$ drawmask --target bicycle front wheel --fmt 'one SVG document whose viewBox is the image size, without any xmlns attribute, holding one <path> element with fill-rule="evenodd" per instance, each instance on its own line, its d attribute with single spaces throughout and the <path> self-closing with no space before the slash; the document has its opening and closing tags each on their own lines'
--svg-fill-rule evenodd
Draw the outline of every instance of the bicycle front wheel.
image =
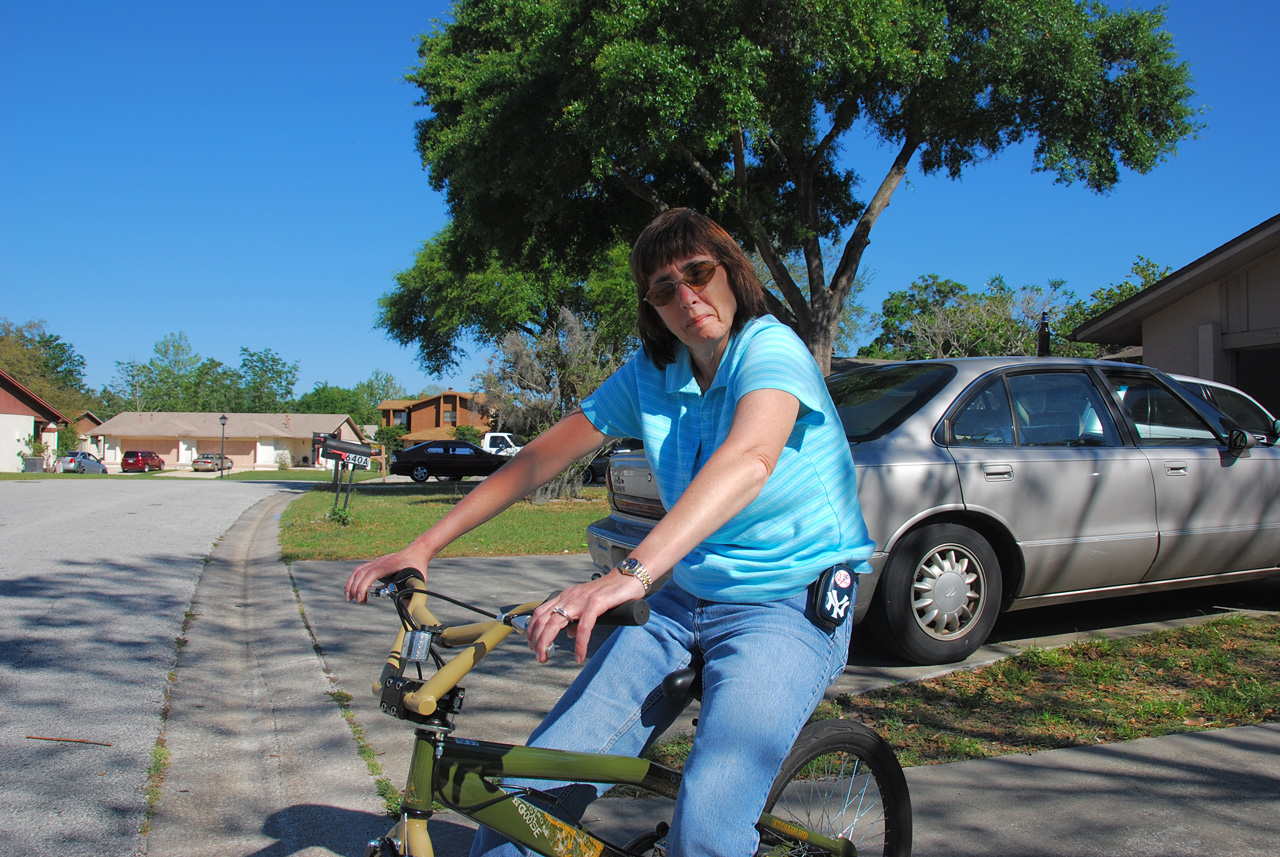
<svg viewBox="0 0 1280 857">
<path fill-rule="evenodd" d="M 908 857 L 911 851 L 912 821 L 910 798 L 904 774 L 890 746 L 877 733 L 862 724 L 847 720 L 827 720 L 808 724 L 803 728 L 772 786 L 765 809 L 775 817 L 829 836 L 852 840 L 859 855 L 883 855 L 887 857 Z M 790 854 L 809 854 L 801 844 Z"/>
</svg>

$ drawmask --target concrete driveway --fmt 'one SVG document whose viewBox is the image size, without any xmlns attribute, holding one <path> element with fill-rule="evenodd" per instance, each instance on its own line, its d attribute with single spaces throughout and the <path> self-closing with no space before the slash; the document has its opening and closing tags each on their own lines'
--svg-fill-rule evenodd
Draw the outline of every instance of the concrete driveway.
<svg viewBox="0 0 1280 857">
<path fill-rule="evenodd" d="M 283 490 L 277 484 L 175 480 L 97 480 L 87 477 L 81 480 L 0 481 L 0 688 L 0 854 L 122 855 L 140 853 L 146 773 L 161 727 L 169 673 L 175 668 L 177 639 L 206 560 L 218 539 L 253 505 Z"/>
</svg>

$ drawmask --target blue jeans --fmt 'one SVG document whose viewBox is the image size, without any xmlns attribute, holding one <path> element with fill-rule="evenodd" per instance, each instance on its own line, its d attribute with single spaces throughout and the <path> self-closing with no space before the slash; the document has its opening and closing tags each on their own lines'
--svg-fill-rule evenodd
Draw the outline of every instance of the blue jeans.
<svg viewBox="0 0 1280 857">
<path fill-rule="evenodd" d="M 667 698 L 660 687 L 664 676 L 689 664 L 694 650 L 704 658 L 702 705 L 694 744 L 685 768 L 667 843 L 672 856 L 715 855 L 746 857 L 755 853 L 759 838 L 754 826 L 764 806 L 770 786 L 802 726 L 845 665 L 852 622 L 847 621 L 833 633 L 814 625 L 807 612 L 807 592 L 785 601 L 756 604 L 703 602 L 670 583 L 650 597 L 651 617 L 644 627 L 619 629 L 592 658 L 528 742 L 531 746 L 635 756 L 666 730 L 688 703 Z M 527 786 L 553 792 L 576 820 L 607 786 L 507 781 L 506 786 Z M 514 857 L 528 852 L 482 826 L 473 842 L 472 857 Z"/>
</svg>

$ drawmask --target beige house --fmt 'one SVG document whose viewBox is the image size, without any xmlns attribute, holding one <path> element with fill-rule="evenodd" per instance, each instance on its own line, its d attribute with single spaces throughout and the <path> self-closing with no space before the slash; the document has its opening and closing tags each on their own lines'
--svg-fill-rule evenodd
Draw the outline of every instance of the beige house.
<svg viewBox="0 0 1280 857">
<path fill-rule="evenodd" d="M 1280 414 L 1280 215 L 1277 215 L 1189 264 L 1077 328 L 1070 337 L 1077 341 L 1141 346 L 1143 363 L 1167 372 L 1190 375 L 1231 384 L 1249 393 L 1275 414 Z"/>
<path fill-rule="evenodd" d="M 340 440 L 365 443 L 364 435 L 350 417 L 344 414 L 280 414 L 124 412 L 101 424 L 94 433 L 103 438 L 102 460 L 106 465 L 118 467 L 125 451 L 154 451 L 164 460 L 168 468 L 189 468 L 199 453 L 225 452 L 237 470 L 260 469 L 277 469 L 282 461 L 293 467 L 332 466 L 332 462 L 319 458 L 315 435 L 336 434 Z M 226 419 L 225 432 L 220 420 L 224 415 Z"/>
</svg>

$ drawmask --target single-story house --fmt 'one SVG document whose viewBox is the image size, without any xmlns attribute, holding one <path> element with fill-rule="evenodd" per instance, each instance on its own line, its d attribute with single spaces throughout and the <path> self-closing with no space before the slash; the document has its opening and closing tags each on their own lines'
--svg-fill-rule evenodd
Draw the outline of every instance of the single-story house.
<svg viewBox="0 0 1280 857">
<path fill-rule="evenodd" d="M 1069 336 L 1076 341 L 1141 346 L 1144 363 L 1168 372 L 1190 375 L 1231 384 L 1251 394 L 1272 412 L 1280 415 L 1280 215 L 1277 215 L 1176 271 L 1075 329 Z"/>
<path fill-rule="evenodd" d="M 365 444 L 365 437 L 353 420 L 346 414 L 308 414 L 123 412 L 103 423 L 95 430 L 103 439 L 103 462 L 118 467 L 125 451 L 153 451 L 166 461 L 166 467 L 189 467 L 200 453 L 223 452 L 231 459 L 234 469 L 277 469 L 283 461 L 292 467 L 333 466 L 331 461 L 318 458 L 319 449 L 314 440 L 316 435 L 336 434 L 340 440 Z M 226 416 L 225 430 L 220 420 Z"/>
<path fill-rule="evenodd" d="M 73 420 L 73 424 L 77 431 L 78 443 L 76 447 L 78 451 L 91 452 L 101 459 L 103 452 L 103 439 L 98 427 L 102 425 L 103 420 L 99 418 L 91 411 L 85 411 Z"/>
<path fill-rule="evenodd" d="M 456 427 L 462 425 L 474 426 L 482 434 L 490 429 L 490 419 L 482 407 L 479 411 L 473 409 L 482 398 L 479 394 L 460 392 L 451 390 L 427 398 L 410 400 L 406 399 L 388 400 L 379 403 L 378 410 L 382 413 L 382 427 L 402 425 L 409 429 L 403 438 L 406 445 L 418 442 L 451 438 Z"/>
<path fill-rule="evenodd" d="M 47 448 L 38 469 L 43 470 L 52 465 L 57 446 L 57 431 L 71 422 L 61 412 L 7 373 L 0 369 L 0 472 L 22 472 L 27 469 L 28 439 L 34 437 Z"/>
</svg>

